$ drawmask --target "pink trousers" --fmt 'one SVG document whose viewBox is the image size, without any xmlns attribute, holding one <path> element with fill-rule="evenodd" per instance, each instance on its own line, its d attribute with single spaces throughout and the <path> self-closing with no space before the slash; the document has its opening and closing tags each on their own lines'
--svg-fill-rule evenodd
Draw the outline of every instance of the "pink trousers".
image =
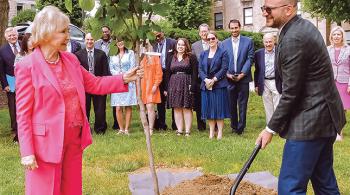
<svg viewBox="0 0 350 195">
<path fill-rule="evenodd" d="M 26 170 L 25 177 L 25 194 L 28 195 L 82 195 L 82 152 L 80 141 L 81 141 L 80 136 L 81 127 L 71 127 L 65 129 L 65 134 L 63 150 L 62 159 L 61 163 L 50 163 L 44 162 L 37 158 L 38 168 L 33 171 Z"/>
</svg>

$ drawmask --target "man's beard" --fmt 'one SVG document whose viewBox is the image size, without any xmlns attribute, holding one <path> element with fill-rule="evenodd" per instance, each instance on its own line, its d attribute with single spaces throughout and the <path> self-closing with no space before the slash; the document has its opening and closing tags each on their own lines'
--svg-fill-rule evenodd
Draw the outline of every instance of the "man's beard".
<svg viewBox="0 0 350 195">
<path fill-rule="evenodd" d="M 102 37 L 102 40 L 105 41 L 109 41 L 110 40 L 110 36 L 106 36 L 108 37 Z"/>
</svg>

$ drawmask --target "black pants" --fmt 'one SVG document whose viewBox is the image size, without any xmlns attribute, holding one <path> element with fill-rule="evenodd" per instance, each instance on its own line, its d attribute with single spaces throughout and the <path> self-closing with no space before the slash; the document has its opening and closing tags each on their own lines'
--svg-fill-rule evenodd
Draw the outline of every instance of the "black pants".
<svg viewBox="0 0 350 195">
<path fill-rule="evenodd" d="M 16 112 L 16 94 L 13 92 L 9 92 L 7 93 L 8 103 L 8 107 L 10 116 L 11 126 L 12 132 L 16 133 L 16 137 L 17 135 L 17 129 Z"/>
<path fill-rule="evenodd" d="M 92 100 L 93 104 L 95 116 L 95 118 L 94 131 L 97 133 L 105 133 L 106 129 L 107 129 L 106 116 L 106 95 L 96 95 L 86 94 L 86 110 L 88 121 L 90 117 L 91 103 Z"/>
<path fill-rule="evenodd" d="M 205 120 L 202 120 L 201 117 L 201 90 L 199 90 L 194 93 L 194 104 L 195 102 L 194 109 L 195 113 L 196 111 L 197 123 L 197 129 L 201 131 L 207 130 L 206 129 L 206 124 Z"/>
<path fill-rule="evenodd" d="M 244 130 L 246 126 L 246 120 L 247 106 L 249 95 L 249 83 L 237 83 L 233 89 L 228 88 L 230 104 L 231 120 L 231 128 L 238 133 L 242 133 Z"/>
</svg>

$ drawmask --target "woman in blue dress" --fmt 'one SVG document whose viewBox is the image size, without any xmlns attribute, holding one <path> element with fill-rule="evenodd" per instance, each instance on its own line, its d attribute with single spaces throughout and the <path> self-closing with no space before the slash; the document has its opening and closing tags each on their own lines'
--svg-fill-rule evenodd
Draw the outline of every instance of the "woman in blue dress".
<svg viewBox="0 0 350 195">
<path fill-rule="evenodd" d="M 224 123 L 224 118 L 229 118 L 230 114 L 228 104 L 228 95 L 227 90 L 228 82 L 226 78 L 226 73 L 228 69 L 228 56 L 225 50 L 219 47 L 218 46 L 218 41 L 216 33 L 212 30 L 207 36 L 209 43 L 210 49 L 201 53 L 200 57 L 199 68 L 199 75 L 202 81 L 200 86 L 201 90 L 201 97 L 202 103 L 201 107 L 202 111 L 202 119 L 208 120 L 210 131 L 209 137 L 211 140 L 214 136 L 214 130 L 216 124 L 218 129 L 217 139 L 221 139 Z"/>
<path fill-rule="evenodd" d="M 111 93 L 111 106 L 116 108 L 116 113 L 117 119 L 120 129 L 118 134 L 125 134 L 129 135 L 129 128 L 132 115 L 132 106 L 137 104 L 136 90 L 136 86 L 135 82 L 130 82 L 128 85 L 129 91 L 122 93 Z M 116 38 L 116 43 L 118 50 L 116 55 L 110 57 L 110 61 L 109 65 L 112 76 L 113 75 L 123 74 L 124 73 L 136 66 L 135 61 L 135 55 L 133 51 L 126 48 L 124 42 L 121 38 Z"/>
</svg>

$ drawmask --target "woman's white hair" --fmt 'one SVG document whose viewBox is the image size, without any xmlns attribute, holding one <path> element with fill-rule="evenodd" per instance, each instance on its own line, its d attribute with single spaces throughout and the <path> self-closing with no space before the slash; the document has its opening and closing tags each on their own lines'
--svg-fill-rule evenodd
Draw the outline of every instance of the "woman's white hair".
<svg viewBox="0 0 350 195">
<path fill-rule="evenodd" d="M 44 40 L 46 40 L 50 37 L 52 33 L 56 32 L 60 29 L 65 26 L 69 27 L 68 26 L 70 22 L 69 17 L 66 15 L 56 7 L 54 6 L 45 6 L 41 11 L 37 13 L 32 24 L 32 30 L 31 43 L 33 47 L 34 48 L 41 44 Z"/>
<path fill-rule="evenodd" d="M 343 28 L 339 26 L 337 26 L 335 27 L 331 30 L 329 38 L 331 45 L 335 46 L 334 45 L 333 39 L 332 37 L 334 32 L 338 31 L 341 32 L 342 36 L 342 43 L 344 47 L 346 44 L 345 39 L 344 41 L 345 37 L 345 32 Z"/>
</svg>

